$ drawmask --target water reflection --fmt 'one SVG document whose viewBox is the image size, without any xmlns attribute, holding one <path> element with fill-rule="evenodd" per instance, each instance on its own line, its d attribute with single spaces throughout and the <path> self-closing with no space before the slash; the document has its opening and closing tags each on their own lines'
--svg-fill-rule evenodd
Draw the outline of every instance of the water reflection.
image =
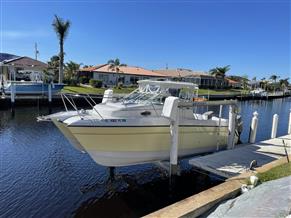
<svg viewBox="0 0 291 218">
<path fill-rule="evenodd" d="M 168 176 L 164 171 L 152 164 L 147 164 L 130 167 L 116 168 L 116 180 L 108 184 L 108 168 L 95 164 L 87 154 L 83 154 L 73 149 L 72 147 L 59 131 L 50 123 L 37 123 L 35 117 L 39 114 L 48 114 L 47 108 L 40 108 L 39 112 L 37 108 L 16 108 L 14 119 L 9 110 L 0 110 L 0 193 L 0 211 L 1 217 L 25 217 L 29 216 L 42 217 L 65 217 L 70 216 L 85 217 L 89 216 L 108 217 L 134 217 L 143 215 L 156 209 L 217 184 L 220 180 L 212 176 L 210 177 L 196 172 L 187 164 L 187 160 L 182 161 L 183 174 L 177 181 L 177 190 L 173 193 L 169 193 L 168 184 Z M 254 111 L 259 111 L 259 122 L 257 140 L 263 140 L 269 138 L 271 133 L 272 115 L 277 112 L 279 116 L 278 135 L 283 135 L 287 133 L 288 118 L 291 105 L 291 98 L 268 101 L 249 101 L 239 102 L 239 109 L 244 121 L 244 130 L 242 136 L 242 141 L 247 141 L 250 122 Z M 219 112 L 219 107 L 209 107 L 217 116 Z M 228 116 L 228 109 L 224 106 L 223 116 Z M 62 108 L 53 108 L 54 112 Z M 206 110 L 206 107 L 198 110 Z"/>
</svg>

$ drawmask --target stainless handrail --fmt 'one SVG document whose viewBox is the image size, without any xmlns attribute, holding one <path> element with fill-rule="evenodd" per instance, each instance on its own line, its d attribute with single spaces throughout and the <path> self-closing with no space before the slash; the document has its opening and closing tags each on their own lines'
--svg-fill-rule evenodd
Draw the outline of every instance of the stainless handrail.
<svg viewBox="0 0 291 218">
<path fill-rule="evenodd" d="M 73 97 L 77 97 L 84 98 L 88 104 L 89 104 L 92 109 L 93 110 L 99 115 L 101 119 L 104 119 L 100 113 L 97 110 L 92 103 L 92 102 L 96 105 L 97 104 L 92 98 L 92 97 L 87 94 L 84 95 L 80 94 L 62 93 L 61 92 L 61 97 L 66 110 L 67 112 L 68 110 L 67 105 L 65 100 L 67 100 L 69 103 L 78 114 L 80 117 L 81 118 L 82 118 L 81 114 L 80 114 L 77 106 L 73 98 Z M 88 98 L 92 101 L 91 103 L 88 99 Z"/>
</svg>

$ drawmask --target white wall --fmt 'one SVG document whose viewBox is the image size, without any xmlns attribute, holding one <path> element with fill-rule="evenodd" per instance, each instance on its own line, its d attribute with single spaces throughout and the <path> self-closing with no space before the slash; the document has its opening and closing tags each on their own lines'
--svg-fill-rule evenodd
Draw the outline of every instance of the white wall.
<svg viewBox="0 0 291 218">
<path fill-rule="evenodd" d="M 113 73 L 108 73 L 94 72 L 93 75 L 93 79 L 100 80 L 103 82 L 103 85 L 112 86 L 116 85 L 117 83 L 118 78 L 123 76 L 124 78 L 124 85 L 127 86 L 132 85 L 131 78 L 132 77 L 136 77 L 139 79 L 137 80 L 148 79 L 157 79 L 157 77 L 144 76 L 140 75 L 122 74 L 118 74 L 120 75 Z"/>
</svg>

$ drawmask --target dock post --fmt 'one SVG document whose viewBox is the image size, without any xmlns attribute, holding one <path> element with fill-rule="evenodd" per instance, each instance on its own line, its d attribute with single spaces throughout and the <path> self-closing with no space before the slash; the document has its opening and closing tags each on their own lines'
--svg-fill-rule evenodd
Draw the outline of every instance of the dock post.
<svg viewBox="0 0 291 218">
<path fill-rule="evenodd" d="M 52 89 L 50 88 L 52 88 L 50 83 L 49 85 L 48 83 L 48 97 L 49 105 L 51 103 L 52 99 Z"/>
<path fill-rule="evenodd" d="M 170 160 L 170 171 L 171 175 L 173 174 L 177 174 L 178 153 L 178 148 L 179 128 L 179 110 L 178 106 L 179 98 L 170 96 L 171 97 L 166 98 L 163 108 L 162 115 L 170 120 L 170 129 L 171 141 Z"/>
<path fill-rule="evenodd" d="M 52 84 L 50 84 L 52 83 L 48 84 L 48 102 L 49 110 L 49 114 L 51 114 L 51 109 L 52 95 Z"/>
<path fill-rule="evenodd" d="M 249 139 L 249 143 L 254 143 L 256 139 L 257 128 L 258 124 L 258 114 L 256 110 L 253 114 L 253 116 L 250 128 Z"/>
<path fill-rule="evenodd" d="M 179 132 L 178 134 L 179 127 L 179 123 L 178 125 L 179 119 L 177 114 L 177 118 L 175 121 L 171 121 L 170 127 L 171 137 L 171 144 L 170 161 L 171 164 L 170 167 L 171 174 L 172 174 L 176 175 L 177 173 L 178 154 L 178 138 Z"/>
<path fill-rule="evenodd" d="M 274 114 L 273 117 L 272 130 L 271 134 L 271 138 L 276 138 L 277 132 L 278 123 L 279 115 L 278 114 Z"/>
<path fill-rule="evenodd" d="M 289 119 L 288 130 L 288 134 L 291 134 L 291 108 L 289 114 Z"/>
<path fill-rule="evenodd" d="M 11 102 L 11 111 L 13 116 L 14 116 L 15 110 L 14 105 L 15 107 L 15 90 L 16 92 L 15 88 L 15 84 L 13 83 L 11 83 L 11 92 L 10 96 Z"/>
<path fill-rule="evenodd" d="M 170 168 L 171 174 L 176 175 L 177 173 L 178 155 L 178 148 L 179 130 L 179 114 L 178 101 L 176 107 L 174 110 L 176 110 L 176 115 L 175 119 L 172 120 L 170 125 L 171 141 L 170 162 Z"/>
<path fill-rule="evenodd" d="M 229 119 L 228 132 L 227 149 L 231 149 L 234 148 L 234 144 L 235 130 L 235 115 L 236 117 L 235 111 L 235 107 L 234 105 L 230 105 L 229 108 Z"/>
</svg>

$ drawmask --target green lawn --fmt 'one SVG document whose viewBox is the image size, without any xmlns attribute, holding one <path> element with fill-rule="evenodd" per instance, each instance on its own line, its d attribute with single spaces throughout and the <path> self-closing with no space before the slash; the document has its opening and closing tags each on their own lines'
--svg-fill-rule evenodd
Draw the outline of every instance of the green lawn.
<svg viewBox="0 0 291 218">
<path fill-rule="evenodd" d="M 93 88 L 89 87 L 73 86 L 65 86 L 62 90 L 63 93 L 72 93 L 89 94 L 103 94 L 106 89 L 107 88 Z M 135 88 L 125 88 L 117 89 L 119 88 L 114 88 L 114 93 L 128 93 L 132 92 Z"/>
<path fill-rule="evenodd" d="M 240 89 L 226 89 L 228 90 L 223 89 L 219 90 L 207 89 L 199 89 L 199 95 L 208 95 L 209 92 L 209 95 L 237 95 L 243 93 L 241 94 L 245 94 L 249 92 L 248 91 Z"/>
<path fill-rule="evenodd" d="M 62 91 L 62 92 L 67 93 L 74 93 L 93 94 L 103 94 L 106 89 L 107 88 L 93 88 L 89 87 L 73 86 L 65 86 Z M 210 95 L 237 95 L 243 93 L 247 93 L 247 91 L 243 90 L 234 89 L 222 90 L 203 89 L 199 89 L 198 93 L 200 94 L 198 95 L 208 95 L 208 91 Z M 131 92 L 136 88 L 130 88 L 125 87 L 118 89 L 119 88 L 114 88 L 114 93 L 124 93 L 126 94 Z"/>
<path fill-rule="evenodd" d="M 264 182 L 277 179 L 284 177 L 289 176 L 291 175 L 291 161 L 290 163 L 286 163 L 279 166 L 273 168 L 263 173 L 258 173 L 258 177 L 260 182 Z"/>
</svg>

